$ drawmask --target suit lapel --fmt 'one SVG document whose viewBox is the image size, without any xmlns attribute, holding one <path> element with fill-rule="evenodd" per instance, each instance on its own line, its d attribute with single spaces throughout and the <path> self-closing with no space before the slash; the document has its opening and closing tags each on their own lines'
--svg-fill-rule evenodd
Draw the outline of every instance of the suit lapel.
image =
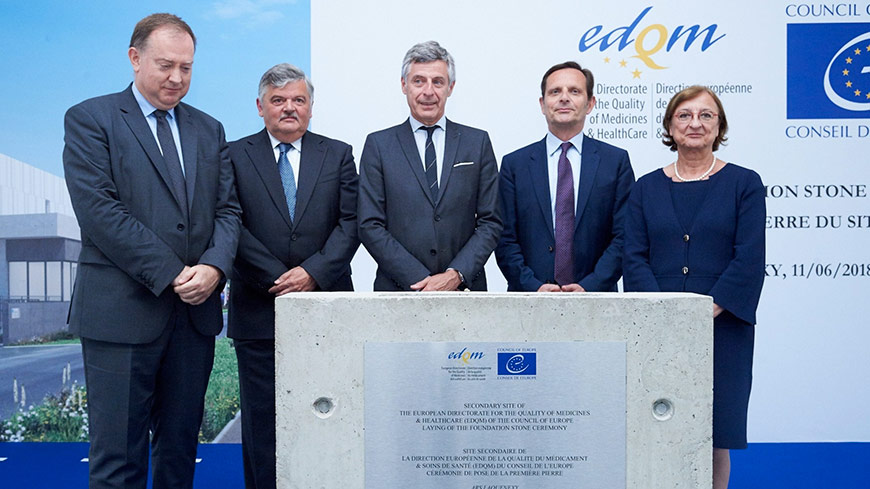
<svg viewBox="0 0 870 489">
<path fill-rule="evenodd" d="M 598 154 L 596 141 L 587 136 L 583 138 L 579 187 L 578 188 L 577 207 L 575 213 L 575 231 L 580 228 L 579 223 L 592 191 L 594 180 L 599 167 L 600 158 Z"/>
<path fill-rule="evenodd" d="M 320 175 L 326 153 L 323 147 L 323 140 L 319 137 L 308 132 L 303 135 L 302 142 L 302 151 L 300 157 L 299 180 L 297 183 L 297 199 L 294 223 L 298 223 L 304 213 Z"/>
<path fill-rule="evenodd" d="M 435 202 L 432 198 L 423 168 L 423 164 L 418 151 L 415 138 L 410 125 L 410 121 L 408 120 L 398 128 L 397 135 L 400 145 L 405 155 L 406 159 L 418 181 L 424 194 L 434 207 Z"/>
<path fill-rule="evenodd" d="M 192 208 L 196 184 L 197 166 L 197 154 L 198 149 L 197 145 L 198 135 L 192 119 L 186 109 L 180 103 L 175 109 L 176 122 L 179 130 L 179 135 L 181 142 L 182 151 L 188 202 L 187 201 L 188 209 Z"/>
<path fill-rule="evenodd" d="M 460 142 L 461 132 L 458 126 L 447 119 L 445 131 L 445 144 L 444 157 L 442 163 L 442 169 L 438 195 L 436 203 L 440 201 L 446 189 L 452 169 L 454 163 L 456 163 L 456 155 Z"/>
<path fill-rule="evenodd" d="M 550 196 L 548 166 L 548 161 L 546 145 L 546 137 L 531 149 L 529 170 L 533 189 L 537 199 L 538 204 L 547 224 L 551 238 L 555 240 L 551 201 Z"/>
<path fill-rule="evenodd" d="M 290 218 L 282 183 L 274 153 L 267 131 L 264 128 L 261 132 L 246 140 L 245 152 L 252 166 L 259 176 L 278 211 L 289 228 L 292 228 L 292 222 Z"/>
<path fill-rule="evenodd" d="M 156 140 L 141 110 L 132 93 L 132 89 L 128 87 L 124 94 L 120 108 L 124 120 L 134 136 L 140 144 L 151 162 L 164 182 L 168 191 L 172 194 L 176 202 L 181 206 L 181 199 L 172 191 L 172 187 L 164 159 L 157 144 Z"/>
</svg>

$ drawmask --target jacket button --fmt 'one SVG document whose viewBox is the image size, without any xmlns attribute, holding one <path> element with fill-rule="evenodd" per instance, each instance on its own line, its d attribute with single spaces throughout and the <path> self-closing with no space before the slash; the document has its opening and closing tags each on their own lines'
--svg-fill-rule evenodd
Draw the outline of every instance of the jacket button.
<svg viewBox="0 0 870 489">
<path fill-rule="evenodd" d="M 552 253 L 554 251 L 554 247 L 552 246 L 548 246 L 548 251 Z"/>
<path fill-rule="evenodd" d="M 295 233 L 291 235 L 291 239 L 292 241 L 296 241 L 298 239 L 298 235 Z"/>
<path fill-rule="evenodd" d="M 688 242 L 690 238 L 691 237 L 687 234 L 686 233 L 683 237 L 684 242 Z"/>
<path fill-rule="evenodd" d="M 440 215 L 435 215 L 434 218 L 435 221 L 437 222 L 441 220 L 441 219 Z"/>
<path fill-rule="evenodd" d="M 682 273 L 685 275 L 687 275 L 689 272 L 689 268 L 684 266 L 682 269 Z"/>
<path fill-rule="evenodd" d="M 430 249 L 430 255 L 434 256 L 437 255 L 437 251 L 434 249 Z"/>
<path fill-rule="evenodd" d="M 179 231 L 183 231 L 185 228 L 184 224 L 180 223 L 178 225 L 177 223 L 177 228 Z"/>
</svg>

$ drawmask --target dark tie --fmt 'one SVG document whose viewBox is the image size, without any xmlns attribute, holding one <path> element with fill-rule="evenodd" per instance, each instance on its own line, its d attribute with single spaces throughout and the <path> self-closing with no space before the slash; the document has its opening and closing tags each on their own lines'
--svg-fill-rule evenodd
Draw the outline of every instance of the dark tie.
<svg viewBox="0 0 870 489">
<path fill-rule="evenodd" d="M 297 189 L 292 168 L 287 157 L 287 152 L 294 148 L 290 143 L 279 143 L 279 149 L 280 153 L 278 161 L 278 167 L 284 190 L 286 202 L 291 220 L 295 218 L 296 197 Z"/>
<path fill-rule="evenodd" d="M 422 128 L 426 130 L 427 136 L 425 150 L 425 156 L 424 167 L 427 181 L 433 201 L 437 198 L 438 190 L 436 155 L 433 139 L 433 133 L 438 126 L 423 126 Z"/>
<path fill-rule="evenodd" d="M 166 118 L 168 112 L 160 109 L 153 111 L 157 121 L 157 138 L 160 144 L 173 192 L 187 214 L 187 198 L 185 182 L 180 161 L 174 139 L 168 122 Z"/>
<path fill-rule="evenodd" d="M 560 285 L 566 285 L 575 282 L 573 270 L 574 201 L 573 176 L 571 165 L 567 157 L 567 152 L 573 146 L 569 141 L 561 144 L 562 151 L 559 158 L 555 210 L 555 256 L 554 279 Z"/>
</svg>

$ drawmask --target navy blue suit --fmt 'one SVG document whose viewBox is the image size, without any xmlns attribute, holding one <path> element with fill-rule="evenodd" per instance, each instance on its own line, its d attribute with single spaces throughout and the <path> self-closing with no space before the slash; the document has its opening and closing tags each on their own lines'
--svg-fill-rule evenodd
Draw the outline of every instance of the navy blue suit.
<svg viewBox="0 0 870 489">
<path fill-rule="evenodd" d="M 622 272 L 623 221 L 628 197 L 634 178 L 627 151 L 585 136 L 583 140 L 575 222 L 573 249 L 574 281 L 588 291 L 614 291 Z M 544 139 L 504 156 L 500 171 L 500 191 L 504 228 L 495 252 L 498 264 L 507 280 L 509 291 L 535 291 L 545 283 L 554 283 L 554 252 L 555 240 L 549 184 L 546 143 Z"/>
<path fill-rule="evenodd" d="M 624 282 L 625 291 L 668 292 L 691 292 L 713 296 L 713 302 L 726 310 L 714 319 L 714 381 L 713 446 L 719 448 L 745 448 L 747 411 L 751 384 L 756 311 L 764 278 L 765 248 L 765 188 L 756 172 L 728 163 L 705 182 L 675 183 L 659 169 L 639 179 L 631 194 L 626 222 Z M 707 186 L 700 200 L 691 202 L 685 198 L 690 186 Z"/>
<path fill-rule="evenodd" d="M 350 263 L 358 247 L 356 213 L 358 180 L 351 147 L 345 143 L 310 132 L 303 134 L 295 218 L 291 221 L 271 142 L 267 132 L 263 130 L 230 144 L 230 156 L 233 163 L 239 200 L 243 211 L 238 250 L 233 267 L 233 280 L 229 303 L 228 336 L 237 339 L 274 339 L 274 295 L 267 292 L 278 277 L 291 268 L 301 265 L 317 284 L 316 291 L 353 291 Z"/>
<path fill-rule="evenodd" d="M 302 138 L 295 215 L 291 221 L 272 144 L 267 131 L 263 130 L 230 144 L 230 155 L 235 172 L 238 195 L 242 210 L 242 226 L 238 250 L 233 268 L 233 279 L 229 303 L 228 334 L 234 341 L 238 361 L 241 407 L 243 461 L 247 488 L 274 488 L 276 483 L 275 435 L 275 359 L 274 355 L 275 295 L 268 292 L 277 278 L 289 269 L 300 266 L 316 281 L 316 291 L 353 291 L 350 262 L 359 245 L 356 217 L 358 178 L 350 145 L 307 131 Z"/>
</svg>

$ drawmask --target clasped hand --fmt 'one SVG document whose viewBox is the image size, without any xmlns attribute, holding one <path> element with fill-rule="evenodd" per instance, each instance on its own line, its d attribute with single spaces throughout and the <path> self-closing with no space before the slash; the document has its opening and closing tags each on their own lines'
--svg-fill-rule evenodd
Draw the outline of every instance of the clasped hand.
<svg viewBox="0 0 870 489">
<path fill-rule="evenodd" d="M 173 287 L 174 292 L 179 295 L 182 301 L 191 305 L 198 305 L 203 303 L 212 293 L 219 282 L 223 273 L 211 265 L 199 264 L 191 267 L 187 265 L 171 283 Z"/>
</svg>

